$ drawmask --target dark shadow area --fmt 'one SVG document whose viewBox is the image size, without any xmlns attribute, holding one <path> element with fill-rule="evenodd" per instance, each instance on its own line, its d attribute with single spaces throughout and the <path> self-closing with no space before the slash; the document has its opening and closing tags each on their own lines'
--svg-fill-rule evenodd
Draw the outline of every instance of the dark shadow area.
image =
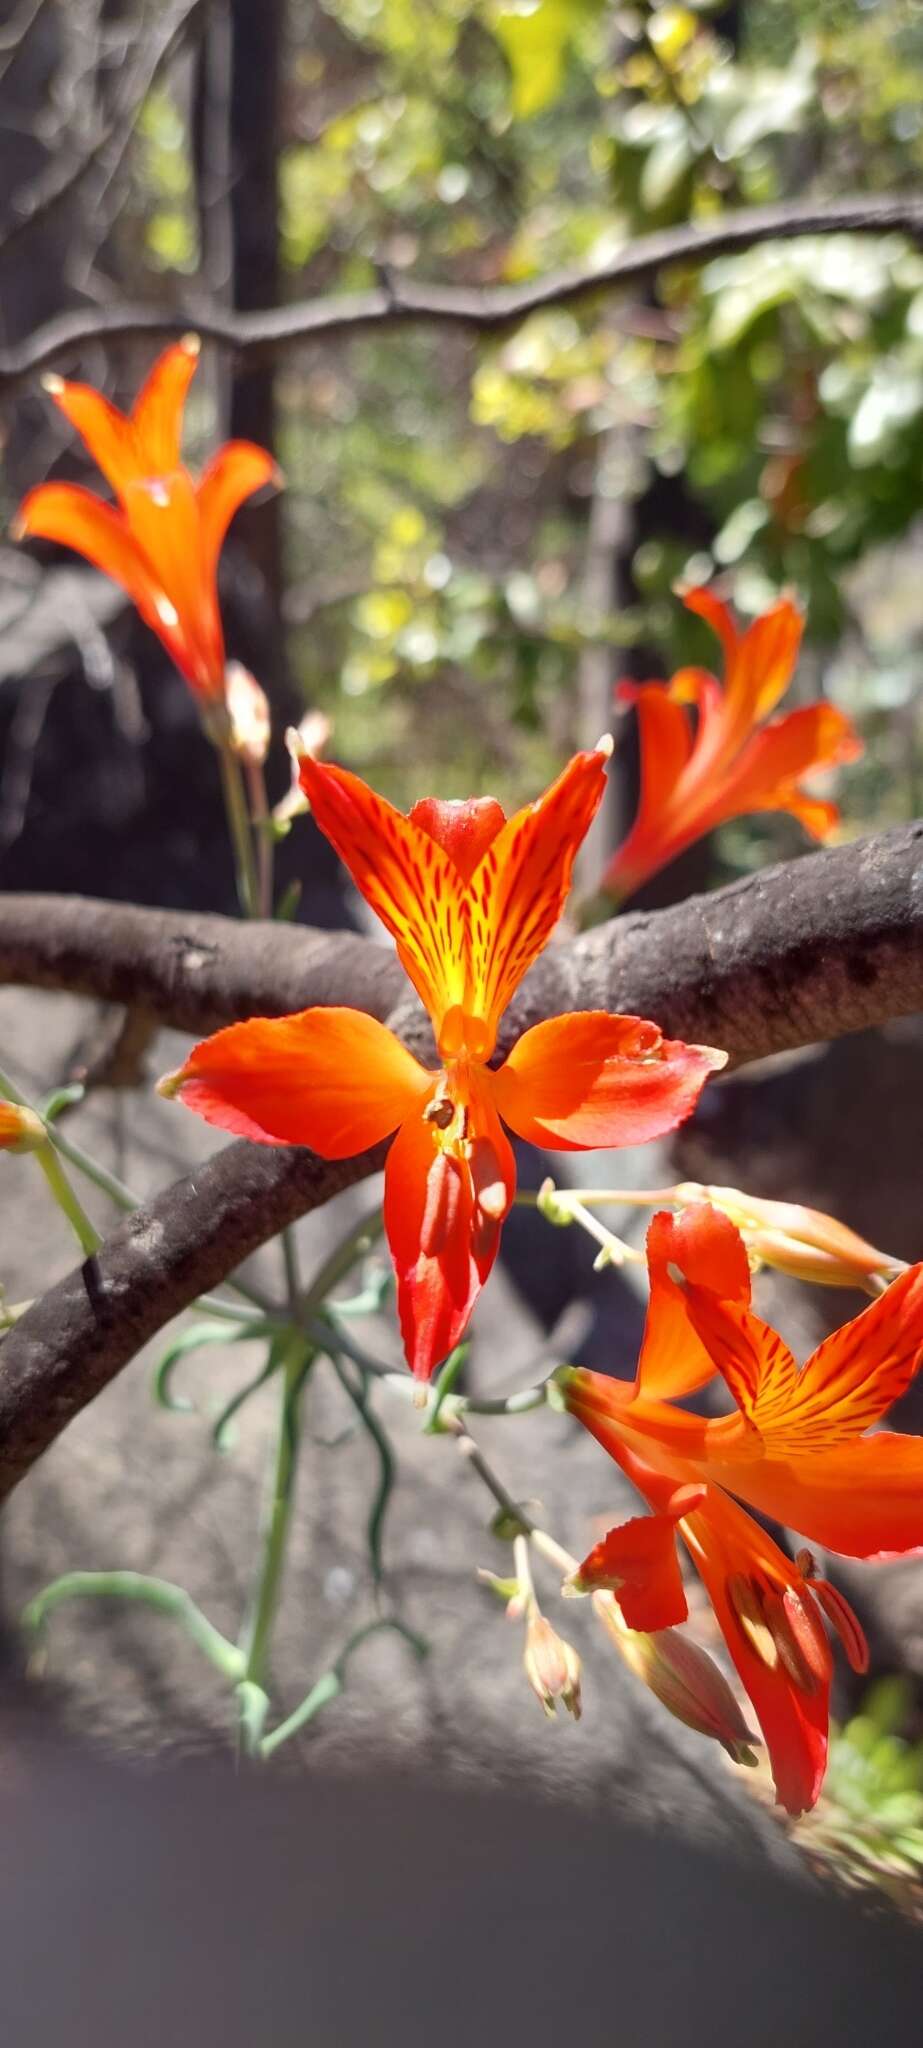
<svg viewBox="0 0 923 2048">
<path fill-rule="evenodd" d="M 3 1771 L 6 1832 L 18 1844 L 0 1879 L 5 2038 L 20 2048 L 158 2048 L 165 2039 L 204 2048 L 247 2048 L 256 2038 L 279 2048 L 493 2047 L 503 2042 L 550 2048 L 568 2040 L 630 2048 L 773 2048 L 783 2038 L 802 2048 L 860 2048 L 874 2040 L 915 2039 L 919 2001 L 920 1934 L 883 1913 L 865 1915 L 853 1904 L 582 1813 L 461 1784 L 425 1784 L 392 1774 L 265 1781 L 218 1769 L 183 1767 L 154 1776 L 118 1769 L 32 1736 Z"/>
</svg>

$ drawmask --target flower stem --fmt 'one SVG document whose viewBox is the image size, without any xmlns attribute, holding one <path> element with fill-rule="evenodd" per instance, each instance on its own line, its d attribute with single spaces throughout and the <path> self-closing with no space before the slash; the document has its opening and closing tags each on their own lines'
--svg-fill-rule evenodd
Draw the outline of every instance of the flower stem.
<svg viewBox="0 0 923 2048">
<path fill-rule="evenodd" d="M 274 844 L 270 828 L 270 817 L 267 799 L 265 778 L 262 766 L 254 762 L 247 762 L 245 771 L 250 813 L 256 839 L 256 857 L 258 866 L 257 913 L 263 919 L 271 919 L 273 911 L 273 888 Z"/>
<path fill-rule="evenodd" d="M 98 1251 L 103 1240 L 79 1202 L 65 1174 L 51 1141 L 36 1147 L 34 1155 L 45 1176 L 54 1199 L 71 1226 L 85 1257 L 90 1257 Z"/>
<path fill-rule="evenodd" d="M 260 895 L 251 828 L 240 764 L 229 743 L 222 739 L 217 744 L 226 817 L 234 856 L 238 900 L 243 917 L 252 919 L 260 914 Z"/>
<path fill-rule="evenodd" d="M 185 1590 L 171 1582 L 125 1570 L 107 1571 L 71 1571 L 48 1586 L 29 1603 L 22 1616 L 23 1626 L 37 1633 L 42 1630 L 51 1612 L 63 1602 L 80 1597 L 120 1598 L 146 1605 L 177 1620 L 197 1647 L 225 1677 L 239 1679 L 242 1664 L 241 1653 L 214 1626 L 196 1605 Z"/>
<path fill-rule="evenodd" d="M 245 1661 L 243 1681 L 247 1687 L 262 1688 L 271 1631 L 279 1597 L 292 1504 L 300 1434 L 299 1399 L 314 1356 L 300 1332 L 293 1332 L 282 1370 L 282 1392 L 274 1460 L 262 1528 L 260 1566 L 252 1608 L 241 1645 Z M 247 1736 L 246 1717 L 243 1732 Z"/>
</svg>

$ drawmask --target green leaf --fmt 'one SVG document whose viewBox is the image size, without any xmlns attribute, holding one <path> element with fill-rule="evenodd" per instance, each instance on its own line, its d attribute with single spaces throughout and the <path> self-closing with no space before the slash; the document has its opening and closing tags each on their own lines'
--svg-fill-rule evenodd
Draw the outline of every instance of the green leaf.
<svg viewBox="0 0 923 2048">
<path fill-rule="evenodd" d="M 174 1369 L 183 1358 L 201 1348 L 221 1342 L 229 1344 L 259 1340 L 265 1336 L 274 1334 L 275 1326 L 256 1316 L 251 1321 L 232 1326 L 226 1321 L 200 1321 L 189 1326 L 167 1348 L 156 1367 L 153 1382 L 153 1394 L 157 1403 L 171 1413 L 195 1413 L 195 1403 L 183 1396 L 173 1396 L 171 1389 L 171 1380 Z"/>
<path fill-rule="evenodd" d="M 506 57 L 511 72 L 511 110 L 515 119 L 528 119 L 540 112 L 559 96 L 564 80 L 566 58 L 574 29 L 577 10 L 565 0 L 514 0 L 514 4 L 495 5 L 489 13 L 492 29 Z"/>
</svg>

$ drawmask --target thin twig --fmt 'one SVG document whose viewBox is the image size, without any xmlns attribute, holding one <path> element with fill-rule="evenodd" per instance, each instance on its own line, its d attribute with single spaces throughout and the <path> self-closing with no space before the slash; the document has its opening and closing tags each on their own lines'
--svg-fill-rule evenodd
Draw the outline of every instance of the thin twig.
<svg viewBox="0 0 923 2048">
<path fill-rule="evenodd" d="M 645 283 L 673 264 L 697 266 L 719 256 L 739 252 L 768 241 L 837 233 L 900 233 L 923 243 L 923 194 L 909 193 L 835 200 L 797 201 L 726 214 L 713 222 L 662 230 L 630 241 L 611 261 L 596 268 L 576 267 L 560 270 L 529 284 L 486 287 L 445 286 L 399 278 L 363 292 L 331 294 L 276 308 L 235 314 L 206 301 L 189 300 L 180 310 L 157 305 L 133 305 L 92 312 L 78 311 L 55 317 L 20 345 L 0 354 L 0 391 L 9 390 L 48 365 L 91 344 L 142 337 L 159 338 L 195 330 L 206 340 L 242 355 L 272 355 L 298 344 L 335 340 L 372 330 L 395 330 L 418 324 L 449 325 L 480 333 L 503 332 L 547 307 L 572 304 L 610 290 Z"/>
</svg>

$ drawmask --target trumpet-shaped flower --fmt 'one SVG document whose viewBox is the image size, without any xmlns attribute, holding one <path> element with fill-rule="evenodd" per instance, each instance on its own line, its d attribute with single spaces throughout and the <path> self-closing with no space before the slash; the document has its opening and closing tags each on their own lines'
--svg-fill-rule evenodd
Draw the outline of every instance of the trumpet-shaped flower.
<svg viewBox="0 0 923 2048">
<path fill-rule="evenodd" d="M 271 454 L 248 441 L 228 442 L 218 449 L 196 483 L 182 464 L 180 450 L 184 403 L 199 355 L 199 339 L 189 335 L 160 354 L 127 417 L 91 387 L 48 376 L 44 386 L 80 436 L 114 492 L 118 503 L 112 506 L 79 485 L 53 482 L 36 487 L 23 500 L 13 528 L 15 538 L 38 537 L 71 547 L 120 584 L 160 640 L 198 698 L 211 703 L 224 703 L 225 655 L 217 592 L 217 562 L 229 523 L 243 501 L 263 485 L 280 480 Z"/>
<path fill-rule="evenodd" d="M 405 817 L 347 771 L 305 755 L 300 776 L 314 816 L 396 943 L 397 953 L 432 1021 L 440 1065 L 424 1068 L 384 1025 L 351 1008 L 315 1008 L 285 1019 L 257 1019 L 230 1027 L 194 1049 L 184 1067 L 162 1085 L 209 1121 L 260 1142 L 306 1144 L 327 1158 L 349 1157 L 397 1132 L 385 1168 L 385 1225 L 398 1280 L 398 1305 L 407 1356 L 414 1373 L 424 1380 L 460 1339 L 494 1260 L 515 1189 L 514 1156 L 503 1126 L 542 1148 L 577 1149 L 636 1144 L 672 1128 L 692 1110 L 708 1074 L 724 1064 L 724 1053 L 665 1040 L 654 1023 L 597 1011 L 543 1021 L 524 1033 L 502 1066 L 492 1066 L 500 1019 L 522 978 L 551 935 L 567 896 L 574 856 L 603 795 L 608 747 L 577 755 L 540 799 L 509 818 L 491 797 L 456 803 L 425 798 Z"/>
<path fill-rule="evenodd" d="M 835 805 L 808 796 L 799 784 L 806 775 L 853 760 L 862 748 L 850 720 L 832 704 L 819 702 L 774 718 L 770 716 L 789 685 L 799 651 L 803 618 L 790 599 L 783 599 L 741 632 L 728 608 L 709 589 L 695 588 L 684 594 L 685 605 L 708 621 L 722 643 L 725 660 L 724 684 L 700 668 L 681 669 L 669 682 L 619 683 L 616 697 L 637 707 L 641 756 L 641 795 L 634 826 L 604 873 L 603 888 L 623 899 L 701 836 L 734 817 L 754 811 L 787 810 L 815 837 L 824 840 L 839 820 Z M 688 707 L 697 714 L 693 728 Z"/>
<path fill-rule="evenodd" d="M 781 1337 L 751 1312 L 748 1264 L 740 1235 L 725 1216 L 702 1206 L 654 1218 L 649 1232 L 650 1302 L 636 1380 L 625 1384 L 588 1371 L 563 1370 L 560 1377 L 565 1404 L 608 1450 L 654 1511 L 609 1533 L 581 1564 L 572 1589 L 611 1591 L 631 1626 L 651 1631 L 677 1624 L 687 1611 L 674 1545 L 680 1536 L 700 1572 L 726 1642 L 769 1746 L 779 1802 L 795 1814 L 813 1805 L 825 1769 L 832 1660 L 824 1622 L 831 1623 L 855 1668 L 864 1669 L 867 1655 L 859 1623 L 838 1591 L 817 1575 L 809 1549 L 791 1560 L 745 1510 L 744 1503 L 833 1552 L 876 1559 L 923 1547 L 923 1439 L 869 1429 L 908 1387 L 923 1358 L 923 1263 L 907 1268 L 867 1310 L 824 1341 L 800 1371 Z M 734 1413 L 708 1421 L 672 1405 L 718 1370 L 736 1402 Z"/>
</svg>

